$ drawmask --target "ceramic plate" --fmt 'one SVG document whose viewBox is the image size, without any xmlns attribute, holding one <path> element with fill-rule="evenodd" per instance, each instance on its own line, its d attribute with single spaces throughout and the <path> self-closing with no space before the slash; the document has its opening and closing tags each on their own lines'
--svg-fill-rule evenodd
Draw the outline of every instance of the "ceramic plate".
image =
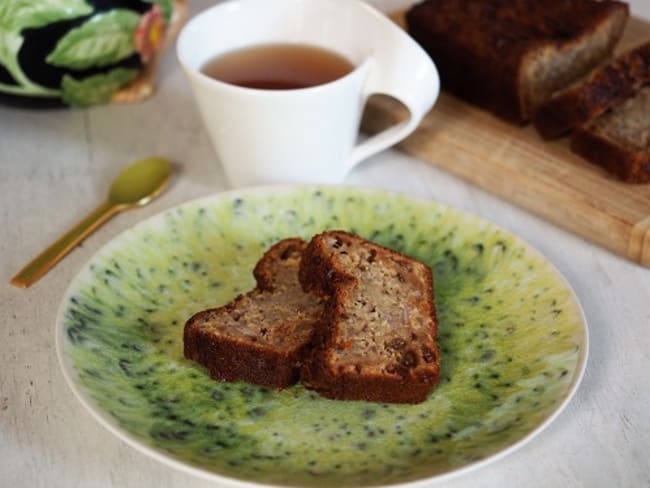
<svg viewBox="0 0 650 488">
<path fill-rule="evenodd" d="M 181 205 L 137 225 L 103 248 L 83 269 L 66 294 L 58 316 L 57 346 L 64 374 L 82 403 L 109 429 L 130 444 L 162 461 L 203 476 L 235 484 L 250 483 L 296 486 L 376 486 L 446 478 L 512 451 L 549 423 L 567 403 L 583 375 L 587 352 L 587 331 L 582 311 L 570 288 L 554 267 L 529 245 L 494 224 L 434 202 L 376 190 L 364 190 L 348 187 L 271 187 L 225 193 Z M 185 319 L 198 310 L 223 304 L 254 286 L 252 267 L 269 245 L 286 236 L 307 238 L 327 228 L 346 229 L 424 261 L 434 270 L 443 378 L 426 402 L 414 406 L 326 400 L 298 385 L 280 392 L 244 383 L 224 384 L 211 380 L 204 369 L 183 358 L 182 332 Z"/>
</svg>

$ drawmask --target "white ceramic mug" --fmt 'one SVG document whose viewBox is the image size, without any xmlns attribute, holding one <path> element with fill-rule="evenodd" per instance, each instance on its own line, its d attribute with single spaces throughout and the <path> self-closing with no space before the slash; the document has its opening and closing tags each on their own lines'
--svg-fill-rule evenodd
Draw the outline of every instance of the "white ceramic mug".
<svg viewBox="0 0 650 488">
<path fill-rule="evenodd" d="M 365 3 L 354 0 L 230 0 L 197 14 L 183 29 L 177 43 L 177 55 L 189 79 L 202 117 L 231 186 L 237 187 L 280 182 L 309 182 L 334 183 L 342 181 L 350 169 L 360 161 L 400 141 L 412 132 L 434 103 L 439 93 L 439 77 L 433 62 L 418 44 L 384 15 Z M 354 64 L 354 70 L 335 81 L 307 88 L 284 90 L 251 89 L 225 83 L 206 76 L 200 71 L 207 62 L 222 54 L 246 47 L 279 43 L 293 43 L 313 45 L 341 54 Z M 410 118 L 357 144 L 359 125 L 364 105 L 368 97 L 376 93 L 387 94 L 401 101 L 410 112 Z"/>
</svg>

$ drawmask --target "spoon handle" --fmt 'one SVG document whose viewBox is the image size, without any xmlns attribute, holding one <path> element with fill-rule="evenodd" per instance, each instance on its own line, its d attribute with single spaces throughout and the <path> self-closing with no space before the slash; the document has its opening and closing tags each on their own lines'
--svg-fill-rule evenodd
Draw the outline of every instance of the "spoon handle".
<svg viewBox="0 0 650 488">
<path fill-rule="evenodd" d="M 11 279 L 11 284 L 21 288 L 27 288 L 39 279 L 76 246 L 101 225 L 122 209 L 113 203 L 106 201 L 93 211 L 79 223 L 62 236 L 54 243 L 40 254 Z"/>
</svg>

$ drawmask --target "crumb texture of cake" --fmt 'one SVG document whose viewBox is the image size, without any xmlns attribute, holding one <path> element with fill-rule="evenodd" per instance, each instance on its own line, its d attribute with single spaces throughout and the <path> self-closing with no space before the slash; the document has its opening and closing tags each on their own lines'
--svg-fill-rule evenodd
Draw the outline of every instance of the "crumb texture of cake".
<svg viewBox="0 0 650 488">
<path fill-rule="evenodd" d="M 299 275 L 304 290 L 327 298 L 323 318 L 316 326 L 312 349 L 305 359 L 301 374 L 301 383 L 326 397 L 336 399 L 404 403 L 417 403 L 425 400 L 440 376 L 440 355 L 437 343 L 437 325 L 433 294 L 433 277 L 429 267 L 418 261 L 397 252 L 370 242 L 356 235 L 341 231 L 328 231 L 314 237 L 303 255 Z"/>
<path fill-rule="evenodd" d="M 184 356 L 202 365 L 208 369 L 212 378 L 223 381 L 245 381 L 279 389 L 289 386 L 297 381 L 304 351 L 310 341 L 315 322 L 320 318 L 323 310 L 321 300 L 317 297 L 304 293 L 298 280 L 299 263 L 307 243 L 300 238 L 290 238 L 278 242 L 268 250 L 257 264 L 253 273 L 257 282 L 256 288 L 222 307 L 201 311 L 194 315 L 186 322 L 184 330 Z"/>
<path fill-rule="evenodd" d="M 627 4 L 613 0 L 448 0 L 442 1 L 426 0 L 410 8 L 406 17 L 408 31 L 431 56 L 440 73 L 442 88 L 458 97 L 482 107 L 507 120 L 522 124 L 529 121 L 534 111 L 557 91 L 563 89 L 584 76 L 610 56 L 624 29 L 629 13 Z"/>
<path fill-rule="evenodd" d="M 550 100 L 539 108 L 535 114 L 533 120 L 537 130 L 545 139 L 551 139 L 559 137 L 576 127 L 583 124 L 605 112 L 619 101 L 635 93 L 643 86 L 650 83 L 650 41 L 624 53 L 608 64 L 594 70 L 586 80 L 575 84 L 553 96 Z"/>
<path fill-rule="evenodd" d="M 645 86 L 634 95 L 626 99 L 601 116 L 580 127 L 573 132 L 571 139 L 571 149 L 586 159 L 604 168 L 609 172 L 624 181 L 631 183 L 650 183 L 650 86 Z"/>
</svg>

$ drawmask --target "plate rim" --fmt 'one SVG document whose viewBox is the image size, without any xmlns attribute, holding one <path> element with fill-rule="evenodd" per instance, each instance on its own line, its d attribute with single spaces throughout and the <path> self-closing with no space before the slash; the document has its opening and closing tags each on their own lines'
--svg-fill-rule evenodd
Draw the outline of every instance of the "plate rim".
<svg viewBox="0 0 650 488">
<path fill-rule="evenodd" d="M 58 365 L 68 387 L 87 412 L 101 425 L 120 440 L 141 453 L 167 466 L 208 481 L 222 483 L 233 488 L 292 488 L 300 485 L 262 483 L 229 476 L 182 461 L 170 454 L 148 445 L 122 427 L 91 398 L 73 378 L 72 364 L 64 354 L 65 333 L 62 326 L 65 312 L 73 293 L 89 270 L 90 264 L 109 252 L 137 229 L 156 220 L 163 219 L 164 215 L 179 208 L 232 197 L 236 195 L 261 194 L 272 192 L 276 195 L 299 191 L 335 190 L 375 194 L 380 193 L 392 198 L 396 197 L 423 204 L 432 204 L 488 224 L 518 241 L 545 263 L 568 292 L 573 302 L 582 327 L 582 341 L 572 381 L 562 399 L 548 416 L 526 435 L 510 445 L 481 459 L 443 473 L 403 482 L 366 485 L 366 488 L 418 488 L 428 485 L 442 483 L 465 475 L 502 459 L 522 448 L 549 427 L 564 411 L 578 391 L 584 377 L 589 357 L 589 327 L 584 309 L 576 292 L 568 280 L 555 264 L 535 246 L 514 232 L 488 218 L 433 198 L 408 194 L 402 191 L 345 184 L 278 184 L 232 189 L 190 199 L 163 209 L 137 222 L 108 239 L 79 268 L 62 295 L 55 317 L 55 347 Z"/>
</svg>

